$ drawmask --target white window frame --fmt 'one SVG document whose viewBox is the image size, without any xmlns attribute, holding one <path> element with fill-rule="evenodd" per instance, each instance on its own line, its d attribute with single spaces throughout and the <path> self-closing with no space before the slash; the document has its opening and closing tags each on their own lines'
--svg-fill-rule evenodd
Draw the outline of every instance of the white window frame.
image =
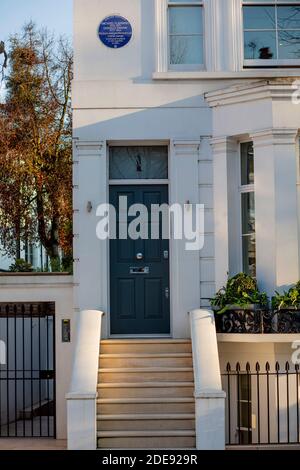
<svg viewBox="0 0 300 470">
<path fill-rule="evenodd" d="M 252 141 L 248 139 L 239 142 L 238 161 L 238 184 L 239 210 L 239 249 L 240 257 L 239 255 L 240 263 L 240 272 L 244 272 L 243 249 L 243 238 L 244 236 L 242 228 L 242 194 L 253 193 L 255 194 L 255 182 L 251 184 L 245 185 L 242 184 L 241 175 L 241 154 L 242 156 L 241 149 L 243 144 L 251 142 Z M 256 269 L 257 267 L 257 257 L 256 259 Z M 256 230 L 255 233 L 255 238 L 256 236 Z"/>
<path fill-rule="evenodd" d="M 164 140 L 160 141 L 129 141 L 116 141 L 108 143 L 107 155 L 108 161 L 108 182 L 110 186 L 119 185 L 117 186 L 128 185 L 169 185 L 170 181 L 170 155 L 169 142 Z M 110 165 L 110 148 L 115 147 L 130 147 L 134 147 L 138 146 L 145 147 L 152 147 L 163 146 L 167 148 L 168 152 L 168 157 L 167 161 L 168 169 L 168 178 L 164 179 L 155 179 L 151 178 L 145 179 L 131 179 L 127 178 L 121 179 L 109 179 Z"/>
<path fill-rule="evenodd" d="M 206 48 L 205 31 L 206 30 L 205 25 L 205 8 L 204 1 L 202 0 L 195 1 L 191 0 L 187 2 L 175 2 L 172 0 L 167 0 L 167 24 L 168 58 L 168 69 L 178 71 L 186 71 L 205 70 L 205 52 Z M 202 24 L 203 32 L 203 40 L 202 44 L 203 52 L 202 50 L 203 56 L 203 63 L 197 64 L 171 64 L 170 55 L 170 46 L 171 42 L 170 39 L 169 16 L 169 12 L 171 8 L 175 8 L 178 7 L 197 7 L 202 8 L 202 16 L 203 26 Z"/>
<path fill-rule="evenodd" d="M 181 64 L 173 66 L 170 66 L 169 61 L 169 45 L 168 22 L 168 16 L 169 0 L 155 0 L 156 30 L 155 37 L 156 35 L 156 72 L 161 73 L 181 71 L 184 72 L 195 71 L 212 70 L 216 67 L 218 52 L 218 48 L 213 46 L 212 42 L 215 41 L 218 36 L 218 25 L 215 20 L 218 13 L 218 4 L 219 0 L 201 0 L 203 11 L 203 60 L 204 64 L 194 66 Z M 198 6 L 200 4 L 193 2 Z M 180 6 L 180 3 L 175 4 Z"/>
<path fill-rule="evenodd" d="M 243 59 L 243 63 L 244 67 L 249 68 L 255 68 L 278 67 L 291 67 L 300 66 L 300 59 L 271 59 L 267 60 L 257 59 L 244 59 L 244 33 L 243 10 L 244 6 L 276 6 L 280 5 L 283 6 L 298 5 L 298 3 L 293 3 L 283 2 L 279 0 L 272 0 L 265 3 L 253 0 L 249 1 L 241 0 L 242 18 L 242 41 Z M 276 48 L 278 52 L 278 29 L 276 29 Z M 274 10 L 277 12 L 277 9 Z M 300 0 L 299 5 L 300 7 Z"/>
</svg>

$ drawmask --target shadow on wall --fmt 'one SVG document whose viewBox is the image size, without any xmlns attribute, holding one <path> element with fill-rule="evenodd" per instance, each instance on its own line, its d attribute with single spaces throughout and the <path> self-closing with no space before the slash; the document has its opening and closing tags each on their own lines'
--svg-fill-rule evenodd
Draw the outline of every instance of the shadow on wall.
<svg viewBox="0 0 300 470">
<path fill-rule="evenodd" d="M 212 131 L 212 112 L 206 103 L 203 94 L 189 97 L 177 101 L 166 103 L 160 106 L 143 108 L 131 107 L 129 103 L 125 107 L 121 104 L 118 110 L 112 102 L 110 109 L 102 108 L 92 109 L 93 103 L 88 100 L 85 104 L 85 108 L 76 107 L 76 96 L 74 100 L 74 137 L 86 141 L 92 141 L 92 142 L 104 140 L 110 141 L 117 140 L 155 140 L 182 139 L 186 140 L 198 138 L 202 135 L 211 135 Z M 148 102 L 147 89 L 147 85 L 143 85 L 144 102 Z M 161 95 L 155 95 L 154 100 L 165 101 Z M 153 92 L 154 88 L 152 85 L 148 92 Z"/>
</svg>

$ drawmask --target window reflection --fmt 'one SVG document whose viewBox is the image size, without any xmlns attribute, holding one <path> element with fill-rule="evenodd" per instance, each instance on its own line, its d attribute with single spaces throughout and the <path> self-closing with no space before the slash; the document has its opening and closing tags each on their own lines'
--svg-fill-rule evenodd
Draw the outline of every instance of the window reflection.
<svg viewBox="0 0 300 470">
<path fill-rule="evenodd" d="M 200 65 L 204 63 L 203 56 L 203 11 L 202 2 L 195 2 L 191 1 L 181 2 L 187 5 L 175 5 L 179 2 L 169 1 L 169 55 L 170 65 Z M 195 3 L 199 3 L 199 5 L 195 5 Z"/>
<path fill-rule="evenodd" d="M 168 179 L 168 146 L 112 146 L 110 149 L 110 159 L 109 172 L 111 180 L 117 179 Z"/>
<path fill-rule="evenodd" d="M 244 58 L 247 60 L 283 60 L 294 60 L 300 58 L 300 2 L 296 5 L 283 5 L 273 1 L 269 1 L 274 5 L 248 5 L 243 7 L 244 27 Z"/>
<path fill-rule="evenodd" d="M 240 158 L 241 176 L 240 186 L 241 216 L 241 227 L 242 249 L 242 263 L 244 272 L 255 277 L 256 273 L 256 245 L 255 222 L 255 203 L 254 180 L 254 153 L 253 142 L 246 142 L 241 144 Z"/>
</svg>

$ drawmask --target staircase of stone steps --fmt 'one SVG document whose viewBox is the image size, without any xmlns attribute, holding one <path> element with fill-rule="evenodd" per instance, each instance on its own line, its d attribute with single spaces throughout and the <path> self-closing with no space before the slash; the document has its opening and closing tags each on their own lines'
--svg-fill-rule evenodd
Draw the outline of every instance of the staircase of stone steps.
<svg viewBox="0 0 300 470">
<path fill-rule="evenodd" d="M 139 449 L 182 449 L 195 448 L 195 420 L 194 383 L 191 344 L 190 340 L 149 339 L 119 340 L 101 340 L 99 368 L 97 412 L 98 448 Z"/>
</svg>

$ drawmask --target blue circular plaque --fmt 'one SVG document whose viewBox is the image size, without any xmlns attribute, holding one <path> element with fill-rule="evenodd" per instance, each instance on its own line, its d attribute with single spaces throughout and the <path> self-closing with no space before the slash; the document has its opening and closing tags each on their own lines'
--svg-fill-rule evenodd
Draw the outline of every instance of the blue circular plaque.
<svg viewBox="0 0 300 470">
<path fill-rule="evenodd" d="M 120 16 L 114 15 L 105 18 L 101 23 L 99 27 L 99 37 L 102 43 L 106 46 L 110 48 L 117 49 L 123 47 L 128 44 L 132 37 L 132 26 L 126 18 Z"/>
</svg>

